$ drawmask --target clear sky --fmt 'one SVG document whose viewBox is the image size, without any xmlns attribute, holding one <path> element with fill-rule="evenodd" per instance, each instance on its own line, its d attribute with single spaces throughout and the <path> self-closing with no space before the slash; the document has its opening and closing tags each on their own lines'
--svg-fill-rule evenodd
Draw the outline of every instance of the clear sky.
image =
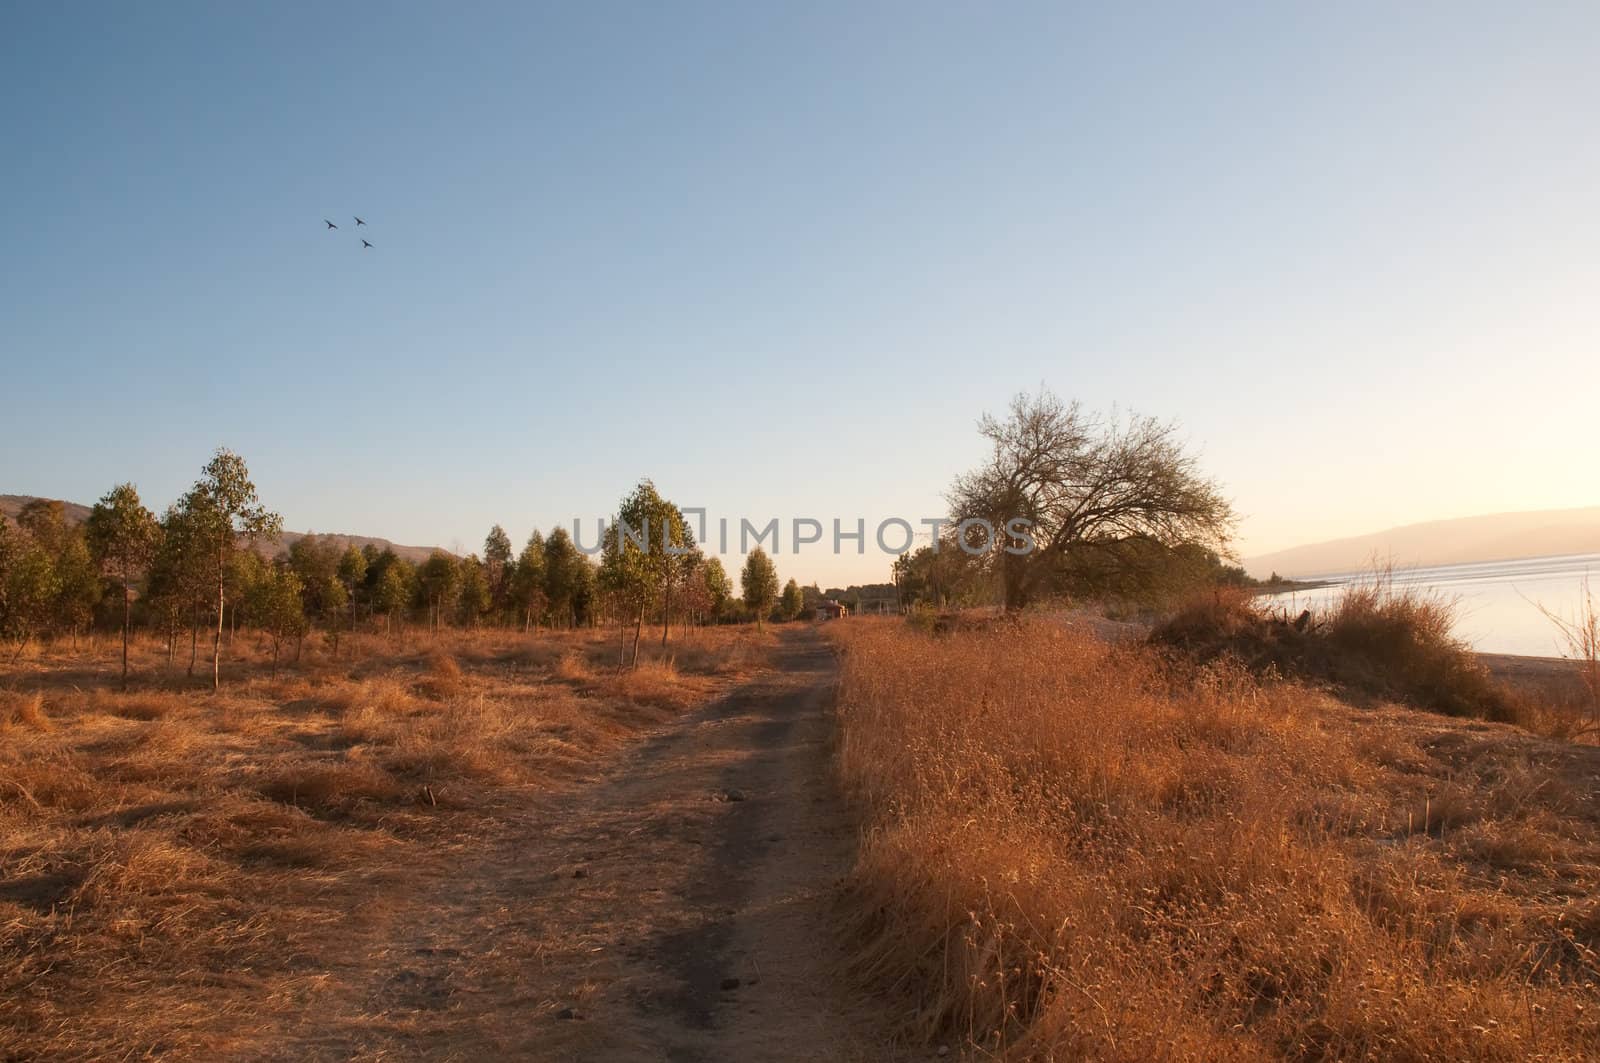
<svg viewBox="0 0 1600 1063">
<path fill-rule="evenodd" d="M 477 549 L 491 522 L 512 533 L 602 514 L 642 475 L 676 501 L 735 518 L 933 516 L 951 476 L 981 457 L 976 416 L 1041 383 L 1086 403 L 1176 418 L 1239 506 L 1243 554 L 1433 517 L 1598 503 L 1595 414 L 1600 385 L 1600 4 L 971 4 L 149 4 L 0 2 L 0 491 L 90 500 L 131 478 L 155 508 L 177 496 L 218 444 L 240 451 L 287 526 Z M 885 578 L 885 557 L 830 556 L 778 557 L 781 573 L 828 584 Z"/>
</svg>

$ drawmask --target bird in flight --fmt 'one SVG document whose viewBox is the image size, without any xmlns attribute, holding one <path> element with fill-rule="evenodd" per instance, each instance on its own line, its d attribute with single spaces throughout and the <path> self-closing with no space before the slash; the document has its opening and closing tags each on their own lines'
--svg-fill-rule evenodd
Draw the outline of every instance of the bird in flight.
<svg viewBox="0 0 1600 1063">
<path fill-rule="evenodd" d="M 374 247 L 370 242 L 363 238 L 361 241 L 364 249 L 368 249 Z"/>
<path fill-rule="evenodd" d="M 332 230 L 339 227 L 327 219 L 324 219 L 326 225 L 328 229 Z"/>
<path fill-rule="evenodd" d="M 358 227 L 367 225 L 366 224 L 363 219 L 362 220 L 359 216 L 355 216 L 355 221 Z"/>
</svg>

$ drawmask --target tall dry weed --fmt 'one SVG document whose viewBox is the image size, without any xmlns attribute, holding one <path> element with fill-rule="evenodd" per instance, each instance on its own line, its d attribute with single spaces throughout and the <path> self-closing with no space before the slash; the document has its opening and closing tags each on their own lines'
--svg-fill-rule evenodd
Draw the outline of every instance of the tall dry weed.
<svg viewBox="0 0 1600 1063">
<path fill-rule="evenodd" d="M 1155 656 L 1041 623 L 932 638 L 895 623 L 842 625 L 839 768 L 867 823 L 849 894 L 860 975 L 903 996 L 919 1037 L 958 1036 L 979 1052 L 1020 1059 L 1580 1059 L 1600 1049 L 1596 903 L 1572 903 L 1548 891 L 1553 866 L 1566 867 L 1568 891 L 1596 886 L 1597 833 L 1591 797 L 1573 805 L 1570 791 L 1531 761 L 1425 745 L 1419 733 L 1388 723 L 1359 724 L 1346 706 L 1290 683 L 1260 684 L 1239 664 L 1221 661 L 1179 683 Z"/>
</svg>

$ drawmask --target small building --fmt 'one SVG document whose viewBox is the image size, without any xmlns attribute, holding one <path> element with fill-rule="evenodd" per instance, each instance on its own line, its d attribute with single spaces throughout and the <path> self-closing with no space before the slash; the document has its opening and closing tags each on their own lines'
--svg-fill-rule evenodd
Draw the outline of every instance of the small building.
<svg viewBox="0 0 1600 1063">
<path fill-rule="evenodd" d="M 848 608 L 836 600 L 827 599 L 818 603 L 814 609 L 817 620 L 839 619 L 848 615 Z"/>
</svg>

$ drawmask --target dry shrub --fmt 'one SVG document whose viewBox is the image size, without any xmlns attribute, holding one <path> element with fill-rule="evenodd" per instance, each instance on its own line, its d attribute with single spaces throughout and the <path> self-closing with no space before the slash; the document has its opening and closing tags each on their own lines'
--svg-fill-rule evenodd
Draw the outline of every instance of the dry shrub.
<svg viewBox="0 0 1600 1063">
<path fill-rule="evenodd" d="M 320 814 L 347 814 L 359 802 L 388 803 L 401 797 L 402 789 L 396 780 L 379 766 L 357 759 L 344 759 L 334 763 L 322 764 L 298 764 L 271 773 L 260 785 L 259 792 L 269 799 Z"/>
<path fill-rule="evenodd" d="M 1320 616 L 1305 612 L 1296 617 L 1264 607 L 1243 588 L 1218 588 L 1192 600 L 1153 630 L 1150 640 L 1204 662 L 1226 657 L 1238 659 L 1257 674 L 1273 674 L 1330 682 L 1350 693 L 1395 700 L 1451 715 L 1479 717 L 1506 722 L 1525 722 L 1530 710 L 1511 690 L 1495 680 L 1470 647 L 1453 634 L 1454 604 L 1416 587 L 1398 587 L 1383 574 L 1347 588 L 1332 609 Z"/>
<path fill-rule="evenodd" d="M 617 674 L 603 685 L 606 691 L 627 700 L 643 704 L 667 707 L 681 707 L 694 696 L 684 688 L 681 674 L 671 657 L 662 659 L 642 659 L 632 668 Z"/>
<path fill-rule="evenodd" d="M 595 677 L 595 673 L 585 654 L 575 650 L 570 650 L 560 655 L 555 661 L 552 670 L 553 677 L 563 681 L 582 683 L 592 681 Z"/>
<path fill-rule="evenodd" d="M 353 743 L 380 741 L 404 725 L 405 718 L 424 709 L 425 703 L 419 702 L 408 683 L 393 675 L 384 675 L 358 681 L 329 692 L 321 699 L 323 704 L 339 713 L 338 732 L 343 741 Z M 437 703 L 426 706 L 431 711 L 437 711 Z"/>
<path fill-rule="evenodd" d="M 930 637 L 897 623 L 854 622 L 836 629 L 843 647 L 838 765 L 867 822 L 847 896 L 858 972 L 873 985 L 902 993 L 915 1036 L 962 1035 L 976 1051 L 1017 1059 L 1581 1059 L 1600 1051 L 1598 923 L 1577 921 L 1566 898 L 1600 886 L 1594 799 L 1574 796 L 1533 753 L 1562 750 L 1503 728 L 1435 743 L 1413 715 L 1390 709 L 1357 715 L 1325 695 L 1288 683 L 1258 684 L 1239 664 L 1219 660 L 1179 688 L 1155 656 L 1040 623 Z M 1393 768 L 1365 755 L 1381 749 Z"/>
<path fill-rule="evenodd" d="M 160 719 L 183 707 L 185 698 L 180 694 L 157 692 L 124 693 L 102 690 L 96 690 L 89 695 L 87 709 L 126 719 L 148 721 Z"/>
<path fill-rule="evenodd" d="M 42 694 L 36 693 L 0 692 L 0 730 L 12 728 L 23 728 L 35 731 L 49 731 L 53 725 L 45 713 Z"/>
<path fill-rule="evenodd" d="M 427 673 L 417 681 L 417 689 L 427 696 L 437 699 L 442 699 L 454 696 L 462 690 L 464 680 L 461 666 L 453 655 L 436 650 L 427 657 Z"/>
<path fill-rule="evenodd" d="M 748 625 L 737 625 L 696 630 L 674 647 L 674 660 L 680 671 L 690 674 L 726 677 L 746 675 L 766 665 L 778 637 L 775 631 L 758 629 Z"/>
</svg>

